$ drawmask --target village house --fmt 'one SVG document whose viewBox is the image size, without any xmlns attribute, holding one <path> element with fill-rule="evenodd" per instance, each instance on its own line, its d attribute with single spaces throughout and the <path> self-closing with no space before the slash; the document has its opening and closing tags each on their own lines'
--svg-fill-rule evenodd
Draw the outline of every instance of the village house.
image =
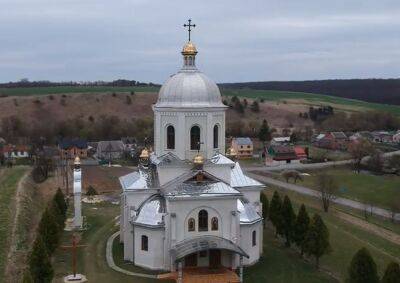
<svg viewBox="0 0 400 283">
<path fill-rule="evenodd" d="M 287 164 L 292 163 L 299 163 L 300 161 L 293 146 L 281 145 L 271 145 L 267 147 L 266 152 L 265 165 L 268 166 L 275 166 Z"/>
<path fill-rule="evenodd" d="M 237 158 L 241 159 L 242 158 L 251 158 L 253 155 L 253 144 L 252 140 L 248 137 L 237 137 L 232 139 L 231 146 L 237 154 Z"/>
<path fill-rule="evenodd" d="M 60 156 L 63 159 L 74 159 L 77 157 L 81 158 L 86 158 L 88 149 L 87 141 L 83 139 L 64 139 L 60 141 L 58 145 Z"/>
<path fill-rule="evenodd" d="M 398 143 L 396 144 L 400 143 L 400 131 L 397 131 L 393 136 L 392 141 L 393 139 L 393 143 Z"/>
<path fill-rule="evenodd" d="M 373 142 L 382 143 L 393 143 L 393 134 L 390 133 L 386 131 L 374 131 L 373 133 L 372 131 L 373 141 Z"/>
<path fill-rule="evenodd" d="M 373 135 L 368 131 L 359 131 L 361 132 L 357 132 L 349 136 L 349 140 L 351 141 L 355 141 L 361 139 L 365 139 L 371 141 L 373 141 Z"/>
<path fill-rule="evenodd" d="M 95 156 L 100 159 L 109 161 L 115 159 L 119 159 L 122 157 L 125 150 L 125 146 L 123 142 L 120 140 L 115 140 L 111 141 L 99 141 L 97 145 L 97 148 Z"/>
<path fill-rule="evenodd" d="M 28 158 L 29 156 L 29 146 L 25 145 L 15 145 L 7 144 L 9 145 L 4 145 L 1 150 L 5 158 L 17 158 L 15 159 L 24 158 Z"/>
<path fill-rule="evenodd" d="M 273 137 L 271 141 L 271 145 L 286 145 L 290 143 L 290 137 Z"/>
<path fill-rule="evenodd" d="M 343 132 L 328 132 L 330 133 L 322 134 L 321 134 L 314 138 L 313 144 L 314 146 L 327 149 L 336 150 L 346 150 L 349 140 L 345 133 Z"/>
</svg>

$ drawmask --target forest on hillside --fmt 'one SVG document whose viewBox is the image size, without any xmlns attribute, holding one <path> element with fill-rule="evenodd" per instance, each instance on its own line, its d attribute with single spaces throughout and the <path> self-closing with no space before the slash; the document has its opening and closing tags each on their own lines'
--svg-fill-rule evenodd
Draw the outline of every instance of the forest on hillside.
<svg viewBox="0 0 400 283">
<path fill-rule="evenodd" d="M 228 89 L 243 89 L 245 88 L 259 90 L 271 90 L 290 91 L 312 93 L 322 94 L 336 96 L 345 98 L 356 99 L 370 102 L 400 105 L 400 79 L 349 79 L 347 80 L 326 80 L 304 81 L 277 81 L 229 83 L 220 84 L 220 87 Z"/>
</svg>

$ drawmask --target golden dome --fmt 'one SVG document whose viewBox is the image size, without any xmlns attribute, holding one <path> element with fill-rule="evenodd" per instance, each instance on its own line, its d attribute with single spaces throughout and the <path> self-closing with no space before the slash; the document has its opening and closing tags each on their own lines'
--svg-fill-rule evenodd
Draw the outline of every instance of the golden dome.
<svg viewBox="0 0 400 283">
<path fill-rule="evenodd" d="M 194 44 L 190 41 L 186 43 L 183 48 L 182 53 L 182 54 L 187 55 L 195 55 L 197 54 L 197 50 Z"/>
<path fill-rule="evenodd" d="M 233 149 L 235 148 L 229 147 L 227 150 L 226 155 L 229 157 L 235 157 L 237 154 L 235 150 Z"/>
<path fill-rule="evenodd" d="M 146 148 L 144 148 L 141 153 L 140 156 L 141 159 L 148 159 L 150 154 L 149 155 L 149 150 Z"/>
<path fill-rule="evenodd" d="M 80 160 L 79 156 L 76 156 L 74 160 L 74 164 L 80 164 L 81 163 Z"/>
<path fill-rule="evenodd" d="M 204 163 L 204 157 L 202 155 L 198 154 L 194 157 L 193 163 L 196 165 L 203 165 Z"/>
</svg>

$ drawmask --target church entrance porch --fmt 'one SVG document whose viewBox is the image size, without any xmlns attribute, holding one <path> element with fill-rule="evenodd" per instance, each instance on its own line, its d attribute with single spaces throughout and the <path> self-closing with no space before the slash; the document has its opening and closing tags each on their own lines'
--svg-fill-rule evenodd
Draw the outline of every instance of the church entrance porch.
<svg viewBox="0 0 400 283">
<path fill-rule="evenodd" d="M 222 261 L 222 254 L 221 250 L 213 249 L 209 250 L 205 250 L 187 255 L 183 258 L 184 267 L 207 267 L 211 269 L 217 269 L 222 266 L 223 266 Z M 231 260 L 231 254 L 225 251 L 224 255 L 226 259 L 230 262 Z"/>
</svg>

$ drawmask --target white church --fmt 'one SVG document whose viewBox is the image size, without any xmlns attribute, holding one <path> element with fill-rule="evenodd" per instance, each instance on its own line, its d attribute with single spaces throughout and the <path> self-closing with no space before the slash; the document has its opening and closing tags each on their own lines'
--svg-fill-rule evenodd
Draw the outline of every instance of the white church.
<svg viewBox="0 0 400 283">
<path fill-rule="evenodd" d="M 154 130 L 154 153 L 145 148 L 141 155 L 141 163 L 138 170 L 120 178 L 122 188 L 121 203 L 120 239 L 124 246 L 124 259 L 146 269 L 174 271 L 182 267 L 207 267 L 212 268 L 223 267 L 234 269 L 257 262 L 262 252 L 263 235 L 260 196 L 263 185 L 244 174 L 238 162 L 234 161 L 234 150 L 228 149 L 225 156 L 225 112 L 227 108 L 222 102 L 218 86 L 195 67 L 197 49 L 190 40 L 182 47 L 183 67 L 166 81 L 159 92 L 158 102 L 153 106 L 155 123 Z"/>
</svg>

